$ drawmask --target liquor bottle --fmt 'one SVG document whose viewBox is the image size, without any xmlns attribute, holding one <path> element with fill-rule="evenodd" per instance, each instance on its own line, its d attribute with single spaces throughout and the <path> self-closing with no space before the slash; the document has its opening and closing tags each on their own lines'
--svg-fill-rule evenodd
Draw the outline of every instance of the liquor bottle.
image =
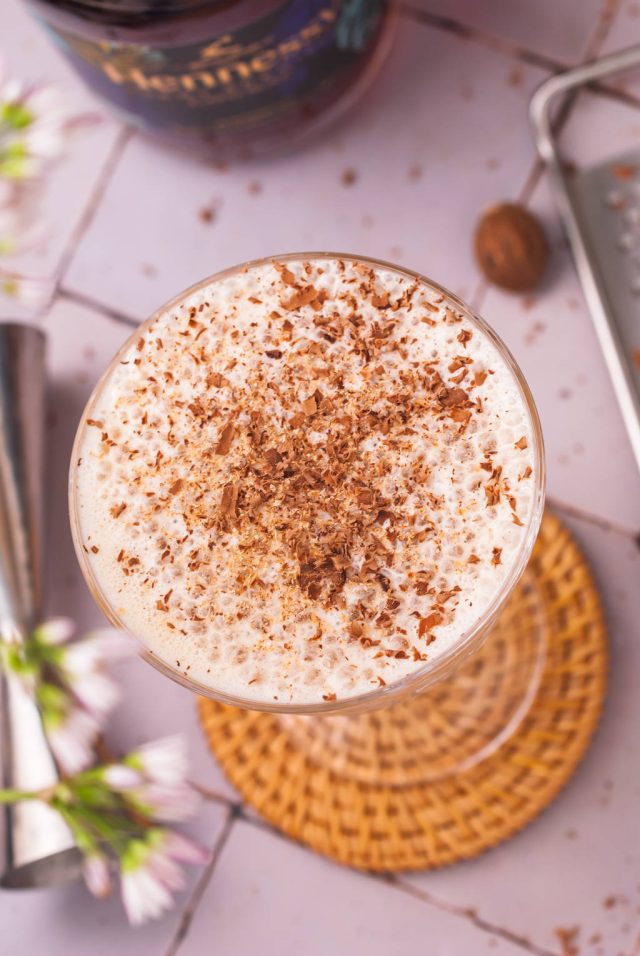
<svg viewBox="0 0 640 956">
<path fill-rule="evenodd" d="M 213 160 L 224 161 L 288 150 L 301 144 L 349 106 L 373 77 L 389 46 L 393 20 L 389 3 L 384 0 L 27 0 L 35 13 L 85 82 L 129 122 L 167 139 L 204 147 Z"/>
</svg>

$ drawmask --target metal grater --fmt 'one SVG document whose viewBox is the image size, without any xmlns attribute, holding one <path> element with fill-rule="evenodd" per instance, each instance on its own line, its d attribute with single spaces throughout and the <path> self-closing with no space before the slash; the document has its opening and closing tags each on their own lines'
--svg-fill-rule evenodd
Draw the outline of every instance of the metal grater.
<svg viewBox="0 0 640 956">
<path fill-rule="evenodd" d="M 554 193 L 569 240 L 584 293 L 604 355 L 637 462 L 640 468 L 640 148 L 608 159 L 603 163 L 577 171 L 568 171 L 559 151 L 552 127 L 551 116 L 552 105 L 559 96 L 574 92 L 587 84 L 606 79 L 640 65 L 640 46 L 623 51 L 552 77 L 540 86 L 532 98 L 530 110 L 538 151 L 548 167 Z"/>
</svg>

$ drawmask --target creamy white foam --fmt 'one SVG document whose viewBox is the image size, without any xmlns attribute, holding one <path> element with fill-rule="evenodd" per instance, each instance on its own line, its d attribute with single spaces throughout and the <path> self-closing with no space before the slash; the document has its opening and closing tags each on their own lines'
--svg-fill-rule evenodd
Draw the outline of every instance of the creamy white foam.
<svg viewBox="0 0 640 956">
<path fill-rule="evenodd" d="M 143 326 L 113 369 L 87 413 L 75 476 L 80 536 L 98 586 L 123 623 L 163 662 L 210 688 L 254 701 L 308 703 L 351 697 L 402 678 L 447 651 L 493 602 L 519 554 L 533 508 L 536 482 L 531 420 L 515 377 L 487 336 L 434 291 L 390 269 L 370 269 L 352 261 L 320 259 L 258 265 L 217 280 Z"/>
</svg>

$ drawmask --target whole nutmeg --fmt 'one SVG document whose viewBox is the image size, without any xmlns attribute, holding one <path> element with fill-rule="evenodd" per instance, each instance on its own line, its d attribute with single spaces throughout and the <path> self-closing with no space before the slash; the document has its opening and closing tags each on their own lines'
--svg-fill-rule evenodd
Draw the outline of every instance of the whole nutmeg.
<svg viewBox="0 0 640 956">
<path fill-rule="evenodd" d="M 475 255 L 479 266 L 486 278 L 495 285 L 514 292 L 526 292 L 534 289 L 540 280 L 547 263 L 549 251 L 545 234 L 538 220 L 525 207 L 510 203 L 503 203 L 491 207 L 483 214 L 476 228 L 474 242 Z"/>
</svg>

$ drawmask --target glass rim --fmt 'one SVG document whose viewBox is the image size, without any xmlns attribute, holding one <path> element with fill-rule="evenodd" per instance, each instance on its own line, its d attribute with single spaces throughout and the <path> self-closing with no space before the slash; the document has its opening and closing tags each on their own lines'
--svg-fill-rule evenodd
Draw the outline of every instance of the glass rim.
<svg viewBox="0 0 640 956">
<path fill-rule="evenodd" d="M 533 439 L 535 488 L 532 506 L 518 555 L 500 589 L 483 613 L 448 650 L 409 674 L 382 687 L 336 700 L 313 703 L 274 703 L 246 698 L 216 690 L 176 670 L 165 660 L 152 651 L 138 635 L 132 634 L 141 649 L 141 657 L 165 675 L 201 696 L 247 710 L 305 715 L 357 712 L 376 708 L 401 697 L 422 691 L 449 675 L 454 668 L 478 647 L 524 572 L 537 537 L 544 509 L 546 478 L 544 444 L 539 417 L 531 391 L 512 353 L 496 332 L 476 313 L 455 294 L 423 274 L 371 256 L 333 252 L 298 252 L 255 258 L 219 271 L 193 284 L 165 303 L 137 326 L 115 354 L 93 389 L 80 418 L 71 453 L 68 490 L 71 532 L 78 562 L 92 596 L 109 621 L 117 628 L 131 633 L 117 614 L 98 583 L 81 540 L 79 514 L 75 476 L 80 447 L 93 409 L 104 387 L 123 355 L 149 325 L 202 289 L 231 276 L 274 262 L 310 261 L 326 259 L 349 261 L 391 271 L 418 282 L 442 296 L 489 339 L 514 377 L 528 414 Z"/>
</svg>

